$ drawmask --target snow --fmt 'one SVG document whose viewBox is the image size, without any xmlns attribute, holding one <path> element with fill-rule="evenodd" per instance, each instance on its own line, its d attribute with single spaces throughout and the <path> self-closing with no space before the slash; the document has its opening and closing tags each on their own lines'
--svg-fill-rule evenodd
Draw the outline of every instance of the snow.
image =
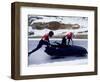
<svg viewBox="0 0 100 82">
<path fill-rule="evenodd" d="M 69 16 L 68 18 L 68 16 L 64 16 L 54 17 L 50 16 L 52 17 L 48 17 L 42 16 L 42 19 L 38 19 L 32 22 L 31 24 L 33 24 L 37 22 L 48 22 L 55 21 L 60 22 L 66 24 L 78 24 L 84 27 L 87 27 L 88 23 L 87 25 L 88 21 L 88 18 L 86 17 L 85 16 L 83 20 L 83 17 L 73 17 Z M 37 15 L 37 17 L 38 17 L 38 16 Z"/>
<path fill-rule="evenodd" d="M 64 35 L 68 32 L 70 31 L 74 33 L 74 34 L 78 34 L 78 32 L 83 32 L 83 34 L 87 34 L 87 33 L 83 31 L 88 31 L 88 17 L 80 17 L 66 16 L 39 16 L 38 16 L 33 15 L 28 17 L 31 17 L 30 20 L 33 19 L 35 19 L 35 20 L 31 22 L 31 25 L 35 23 L 38 22 L 48 22 L 55 21 L 60 22 L 66 24 L 79 24 L 80 26 L 80 28 L 78 29 L 62 29 L 54 30 L 53 29 L 54 33 L 55 36 L 60 35 Z M 33 27 L 29 26 L 29 32 L 34 32 L 34 36 L 40 36 L 45 34 L 49 32 L 51 30 L 46 28 L 41 30 L 36 29 L 32 29 L 32 28 Z M 37 17 L 41 17 L 41 19 L 37 19 L 35 18 Z"/>
<path fill-rule="evenodd" d="M 82 32 L 87 31 L 87 28 L 83 28 L 79 29 L 75 29 L 77 30 L 69 29 L 71 30 L 65 29 L 53 30 L 55 36 L 60 35 L 64 35 L 68 32 L 73 32 L 74 34 L 78 34 L 78 32 Z M 29 32 L 34 32 L 34 36 L 40 36 L 45 34 L 49 32 L 51 30 L 46 28 L 42 30 L 32 29 L 32 27 L 29 27 Z M 83 33 L 86 34 L 88 33 Z"/>
</svg>

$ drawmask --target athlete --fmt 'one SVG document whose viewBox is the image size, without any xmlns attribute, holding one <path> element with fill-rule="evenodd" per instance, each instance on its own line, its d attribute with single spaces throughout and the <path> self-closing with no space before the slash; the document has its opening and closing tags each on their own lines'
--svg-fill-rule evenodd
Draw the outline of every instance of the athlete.
<svg viewBox="0 0 100 82">
<path fill-rule="evenodd" d="M 68 32 L 66 35 L 68 41 L 67 42 L 68 45 L 70 45 L 70 40 L 72 43 L 73 46 L 73 39 L 72 41 L 73 33 L 72 32 Z"/>
<path fill-rule="evenodd" d="M 73 34 L 72 32 L 68 32 L 67 34 L 62 37 L 62 39 L 61 43 L 59 43 L 55 41 L 56 44 L 59 44 L 57 46 L 65 47 L 66 45 L 70 45 L 70 41 L 72 41 L 72 44 L 73 46 L 73 40 L 72 40 Z"/>
<path fill-rule="evenodd" d="M 52 32 L 51 30 L 49 33 L 44 35 L 39 42 L 39 43 L 36 48 L 32 50 L 32 51 L 28 53 L 28 56 L 32 53 L 36 51 L 42 47 L 42 45 L 46 45 L 49 46 L 50 44 L 49 38 L 53 36 L 54 34 L 53 30 Z"/>
</svg>

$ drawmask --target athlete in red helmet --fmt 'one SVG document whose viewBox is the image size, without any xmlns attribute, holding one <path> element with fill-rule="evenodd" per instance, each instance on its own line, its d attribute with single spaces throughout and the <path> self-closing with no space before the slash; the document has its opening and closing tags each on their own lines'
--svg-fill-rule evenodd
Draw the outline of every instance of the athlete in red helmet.
<svg viewBox="0 0 100 82">
<path fill-rule="evenodd" d="M 44 35 L 39 42 L 39 43 L 36 48 L 32 50 L 32 51 L 28 53 L 28 56 L 32 53 L 36 51 L 42 47 L 42 45 L 48 45 L 46 46 L 50 45 L 50 43 L 49 38 L 53 36 L 54 34 L 53 30 L 52 32 L 51 30 L 49 33 Z"/>
</svg>

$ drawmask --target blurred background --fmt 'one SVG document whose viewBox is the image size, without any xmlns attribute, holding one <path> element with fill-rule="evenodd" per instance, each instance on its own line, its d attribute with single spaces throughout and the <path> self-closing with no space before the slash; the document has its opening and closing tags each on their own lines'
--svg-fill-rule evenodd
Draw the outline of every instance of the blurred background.
<svg viewBox="0 0 100 82">
<path fill-rule="evenodd" d="M 54 36 L 55 38 L 59 38 L 65 35 L 66 35 L 67 32 L 73 32 L 74 35 L 73 38 L 80 39 L 87 39 L 88 33 L 88 17 L 82 17 L 66 16 L 40 16 L 36 15 L 38 16 L 32 15 L 28 15 L 28 29 L 29 27 L 28 33 L 29 37 L 28 35 L 29 38 L 38 37 L 36 38 L 40 37 L 46 33 L 47 33 L 51 30 L 54 31 Z"/>
</svg>

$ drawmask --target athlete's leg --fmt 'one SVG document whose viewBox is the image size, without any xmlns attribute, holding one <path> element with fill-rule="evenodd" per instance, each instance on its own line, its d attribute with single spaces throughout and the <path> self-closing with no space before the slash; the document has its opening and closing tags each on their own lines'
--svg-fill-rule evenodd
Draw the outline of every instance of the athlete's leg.
<svg viewBox="0 0 100 82">
<path fill-rule="evenodd" d="M 32 51 L 28 53 L 28 56 L 32 53 L 36 51 L 42 47 L 43 43 L 44 42 L 40 41 L 36 48 L 32 50 Z"/>
<path fill-rule="evenodd" d="M 40 41 L 36 48 L 32 50 L 32 51 L 28 53 L 28 56 L 32 53 L 36 51 L 42 47 L 42 45 L 48 45 L 46 46 L 50 45 L 50 43 L 46 41 L 40 40 Z"/>
<path fill-rule="evenodd" d="M 72 46 L 73 44 L 73 40 L 71 38 Z"/>
<path fill-rule="evenodd" d="M 68 45 L 70 45 L 70 39 L 68 39 Z"/>
</svg>

